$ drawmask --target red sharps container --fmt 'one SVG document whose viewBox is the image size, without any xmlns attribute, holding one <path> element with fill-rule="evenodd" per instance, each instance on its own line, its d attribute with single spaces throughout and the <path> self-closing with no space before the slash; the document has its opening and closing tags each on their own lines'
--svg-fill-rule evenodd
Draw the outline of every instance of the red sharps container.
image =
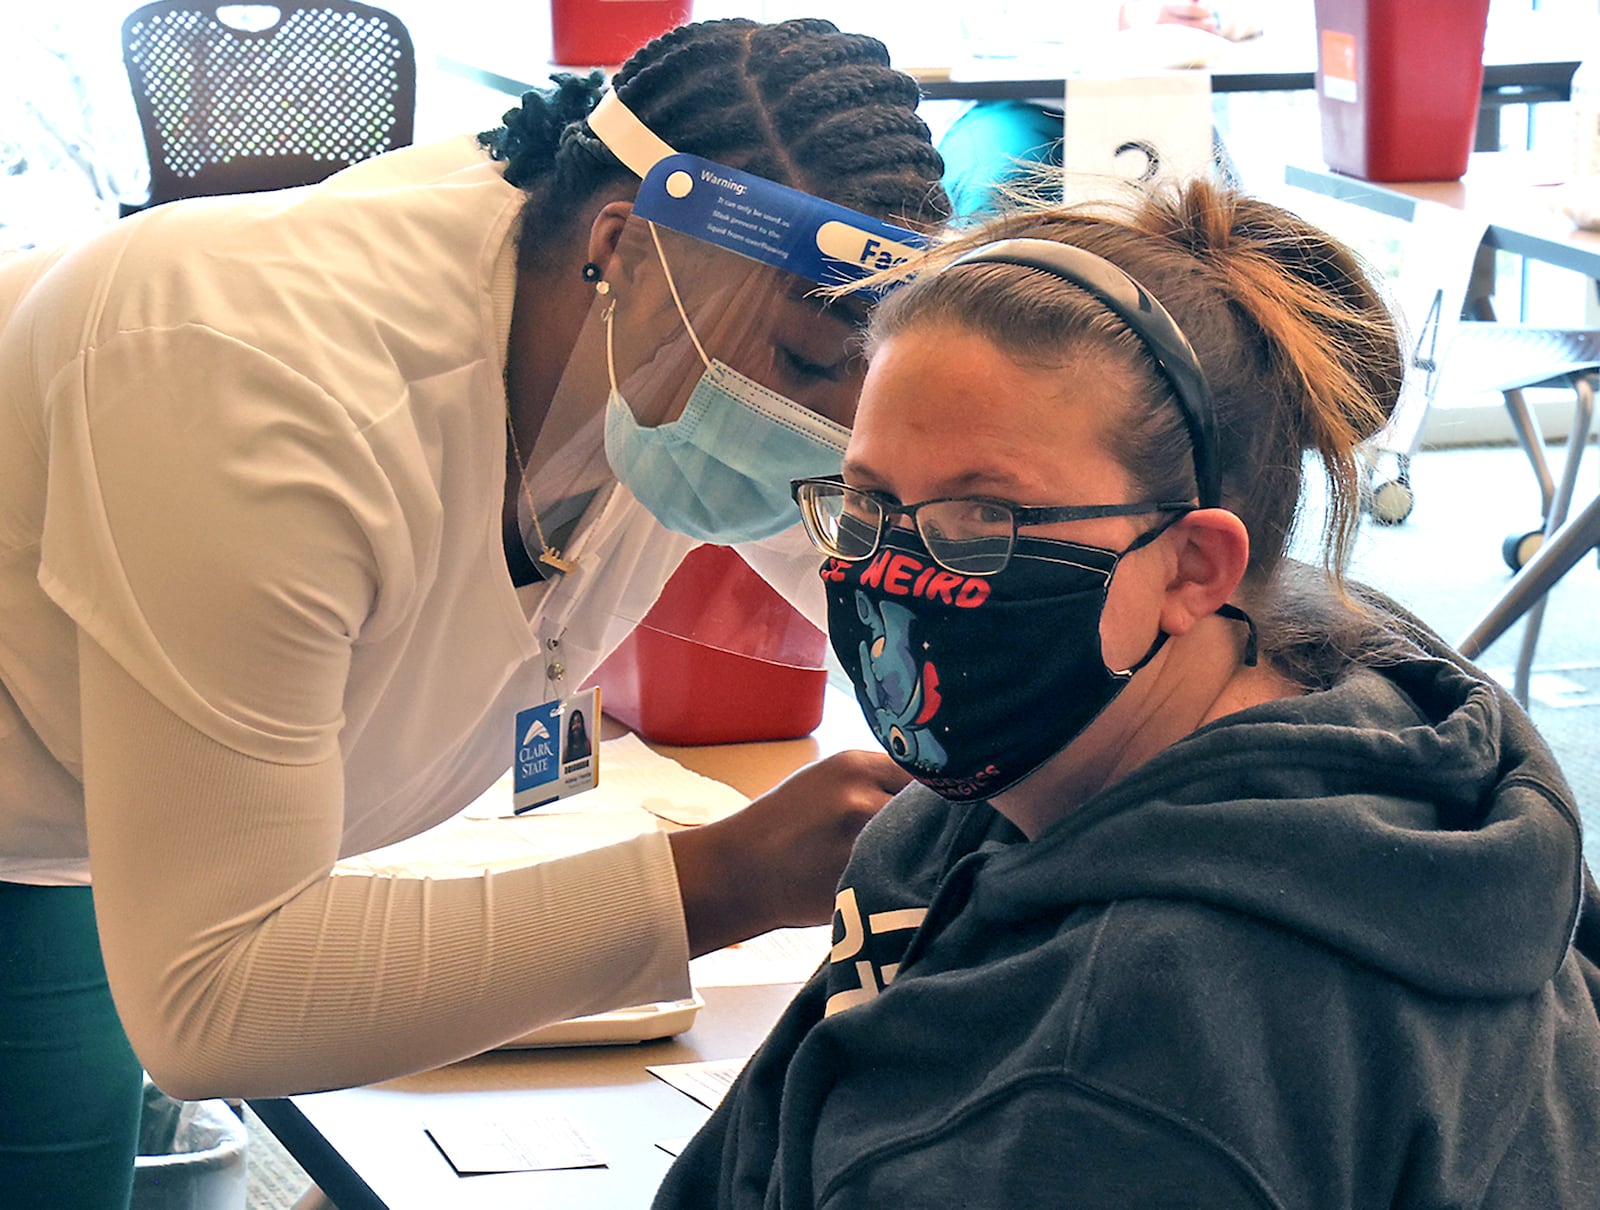
<svg viewBox="0 0 1600 1210">
<path fill-rule="evenodd" d="M 795 738 L 810 734 L 821 721 L 826 680 L 826 638 L 746 564 L 733 549 L 703 545 L 690 552 L 643 620 L 594 675 L 603 710 L 648 740 L 671 745 L 696 745 Z"/>
<path fill-rule="evenodd" d="M 1483 46 L 1490 0 L 1315 0 L 1318 52 L 1317 85 L 1324 157 L 1331 169 L 1372 181 L 1453 180 L 1466 171 L 1481 99 Z"/>
<path fill-rule="evenodd" d="M 690 19 L 692 0 L 551 0 L 553 59 L 556 64 L 580 66 L 607 66 L 620 64 L 647 42 Z"/>
</svg>

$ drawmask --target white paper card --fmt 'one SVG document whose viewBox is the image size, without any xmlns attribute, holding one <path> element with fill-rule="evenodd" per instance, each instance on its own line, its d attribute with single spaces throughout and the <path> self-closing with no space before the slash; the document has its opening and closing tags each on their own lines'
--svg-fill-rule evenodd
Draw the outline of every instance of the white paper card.
<svg viewBox="0 0 1600 1210">
<path fill-rule="evenodd" d="M 518 1115 L 511 1119 L 479 1112 L 433 1112 L 424 1126 L 459 1175 L 579 1168 L 606 1166 L 603 1158 L 567 1119 L 559 1115 Z"/>
<path fill-rule="evenodd" d="M 715 1109 L 731 1087 L 747 1062 L 746 1058 L 648 1066 L 647 1071 L 708 1108 Z"/>
<path fill-rule="evenodd" d="M 729 786 L 693 772 L 652 750 L 632 734 L 601 743 L 607 776 L 593 791 L 514 817 L 509 816 L 512 788 L 510 771 L 458 815 L 414 837 L 339 861 L 333 871 L 340 875 L 377 875 L 422 877 L 476 877 L 487 871 L 520 867 L 619 842 L 657 828 L 663 815 L 693 817 L 696 822 L 724 817 L 743 807 L 749 799 Z"/>
<path fill-rule="evenodd" d="M 606 768 L 605 777 L 595 789 L 576 799 L 554 803 L 539 809 L 539 816 L 566 811 L 592 811 L 606 809 L 643 810 L 658 818 L 689 826 L 721 819 L 747 805 L 749 799 L 730 786 L 687 769 L 675 761 L 654 751 L 634 734 L 627 734 L 601 743 L 601 758 Z M 504 797 L 485 795 L 468 813 L 484 814 L 482 807 L 487 803 L 491 813 L 505 813 Z"/>
<path fill-rule="evenodd" d="M 695 988 L 805 983 L 827 956 L 832 944 L 832 925 L 808 927 L 778 929 L 692 959 L 690 963 L 691 980 Z"/>
<path fill-rule="evenodd" d="M 1066 78 L 1063 157 L 1063 189 L 1066 202 L 1093 201 L 1119 196 L 1131 186 L 1149 187 L 1160 182 L 1210 174 L 1213 158 L 1210 76 L 1205 73 L 1189 71 L 1125 77 L 1083 75 Z"/>
</svg>

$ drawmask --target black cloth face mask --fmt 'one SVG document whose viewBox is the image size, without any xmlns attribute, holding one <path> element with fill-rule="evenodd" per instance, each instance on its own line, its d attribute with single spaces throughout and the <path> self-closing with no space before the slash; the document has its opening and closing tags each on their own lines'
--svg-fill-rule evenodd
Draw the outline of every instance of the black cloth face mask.
<svg viewBox="0 0 1600 1210">
<path fill-rule="evenodd" d="M 915 534 L 894 530 L 872 557 L 859 561 L 828 559 L 820 570 L 827 596 L 830 638 L 869 723 L 889 754 L 906 772 L 949 800 L 972 801 L 992 796 L 1020 782 L 1082 733 L 1161 647 L 1168 636 L 1161 632 L 1135 666 L 1119 672 L 1106 668 L 1099 631 L 1109 586 L 1120 559 L 1153 541 L 1179 518 L 1173 516 L 1120 551 L 1044 538 L 1018 536 L 1006 567 L 984 577 L 962 575 L 937 566 Z"/>
</svg>

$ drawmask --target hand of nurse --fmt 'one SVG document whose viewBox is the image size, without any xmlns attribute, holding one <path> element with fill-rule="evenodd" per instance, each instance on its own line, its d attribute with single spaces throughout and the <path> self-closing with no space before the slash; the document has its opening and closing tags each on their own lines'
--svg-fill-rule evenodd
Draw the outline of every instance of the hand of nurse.
<svg viewBox="0 0 1600 1210">
<path fill-rule="evenodd" d="M 831 918 L 837 882 L 860 828 L 910 779 L 882 752 L 846 751 L 803 768 L 738 813 L 710 825 L 670 835 L 692 954 L 700 954 L 774 928 L 825 923 Z"/>
</svg>

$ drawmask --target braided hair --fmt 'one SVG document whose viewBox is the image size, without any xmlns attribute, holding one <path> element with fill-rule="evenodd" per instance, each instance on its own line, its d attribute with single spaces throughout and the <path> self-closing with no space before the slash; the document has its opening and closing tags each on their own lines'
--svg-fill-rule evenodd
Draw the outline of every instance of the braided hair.
<svg viewBox="0 0 1600 1210">
<path fill-rule="evenodd" d="M 769 25 L 738 17 L 684 25 L 650 42 L 622 65 L 612 82 L 619 99 L 673 149 L 711 159 L 882 218 L 926 230 L 947 219 L 950 205 L 939 182 L 944 168 L 925 123 L 915 113 L 920 94 L 914 79 L 890 68 L 887 50 L 876 38 L 842 32 L 826 19 L 797 19 Z M 586 119 L 605 87 L 602 72 L 582 76 L 556 72 L 551 89 L 530 91 L 503 118 L 504 126 L 478 135 L 491 157 L 506 163 L 506 179 L 530 194 L 522 224 L 523 257 L 581 213 L 583 203 L 603 188 L 635 179 L 588 127 Z"/>
</svg>

